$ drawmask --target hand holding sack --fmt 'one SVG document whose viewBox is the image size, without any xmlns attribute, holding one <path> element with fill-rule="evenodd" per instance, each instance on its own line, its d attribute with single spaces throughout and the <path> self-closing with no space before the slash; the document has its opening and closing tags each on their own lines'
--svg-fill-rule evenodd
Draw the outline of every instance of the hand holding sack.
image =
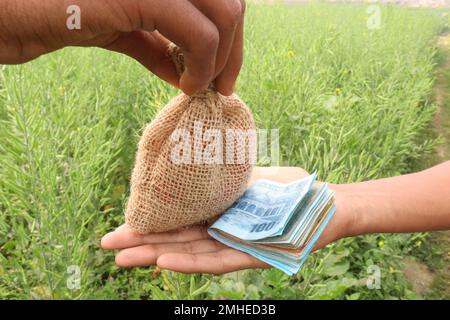
<svg viewBox="0 0 450 320">
<path fill-rule="evenodd" d="M 250 110 L 236 94 L 226 97 L 218 94 L 212 85 L 206 90 L 192 97 L 182 94 L 176 97 L 166 105 L 146 128 L 139 144 L 136 161 L 131 180 L 131 192 L 125 216 L 127 224 L 135 231 L 141 234 L 169 231 L 209 221 L 219 216 L 245 192 L 256 155 L 256 127 Z M 184 70 L 183 57 L 176 45 L 170 45 L 168 51 L 180 73 Z"/>
</svg>

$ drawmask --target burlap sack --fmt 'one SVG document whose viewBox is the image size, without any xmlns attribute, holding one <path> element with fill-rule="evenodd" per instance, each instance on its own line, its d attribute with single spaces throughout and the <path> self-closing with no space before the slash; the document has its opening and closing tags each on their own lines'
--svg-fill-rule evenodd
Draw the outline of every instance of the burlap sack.
<svg viewBox="0 0 450 320">
<path fill-rule="evenodd" d="M 250 109 L 235 95 L 228 97 L 218 94 L 211 85 L 206 91 L 191 97 L 181 94 L 168 103 L 146 128 L 139 144 L 136 162 L 131 181 L 131 192 L 125 216 L 127 224 L 135 231 L 142 234 L 167 231 L 208 221 L 221 214 L 237 200 L 244 192 L 251 174 L 255 148 L 255 125 Z M 183 59 L 177 47 L 170 45 L 168 53 L 174 60 L 181 73 L 183 66 Z M 222 137 L 222 143 L 218 137 L 219 132 Z"/>
</svg>

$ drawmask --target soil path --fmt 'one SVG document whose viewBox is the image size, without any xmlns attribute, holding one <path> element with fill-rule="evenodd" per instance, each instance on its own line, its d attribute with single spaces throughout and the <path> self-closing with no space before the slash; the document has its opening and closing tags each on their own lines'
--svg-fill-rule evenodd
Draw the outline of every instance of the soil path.
<svg viewBox="0 0 450 320">
<path fill-rule="evenodd" d="M 450 33 L 448 32 L 439 38 L 438 42 L 439 46 L 442 51 L 443 59 L 440 68 L 438 69 L 434 95 L 438 109 L 435 118 L 435 129 L 438 134 L 443 137 L 444 141 L 437 149 L 437 162 L 442 162 L 450 159 Z M 442 292 L 441 298 L 450 299 L 450 231 L 436 233 L 431 237 L 443 251 L 442 269 L 438 270 L 434 281 L 435 289 Z"/>
<path fill-rule="evenodd" d="M 407 258 L 404 262 L 403 271 L 406 277 L 411 283 L 414 291 L 421 296 L 426 298 L 441 299 L 450 299 L 450 231 L 445 231 L 441 232 L 433 232 L 426 246 L 423 250 L 427 258 L 425 263 L 413 258 Z M 436 72 L 436 81 L 433 90 L 433 100 L 437 107 L 433 125 L 434 135 L 442 137 L 443 141 L 436 149 L 436 153 L 431 159 L 427 159 L 424 165 L 431 166 L 445 161 L 450 159 L 450 34 L 447 33 L 439 37 L 438 42 L 441 53 L 441 59 Z M 437 254 L 427 254 L 433 251 L 439 252 Z"/>
<path fill-rule="evenodd" d="M 450 159 L 450 83 L 450 33 L 439 37 L 438 43 L 442 53 L 442 60 L 438 68 L 434 90 L 434 100 L 437 106 L 437 110 L 434 121 L 435 132 L 444 139 L 444 143 L 438 146 L 436 151 L 437 153 L 437 162 L 441 162 Z"/>
</svg>

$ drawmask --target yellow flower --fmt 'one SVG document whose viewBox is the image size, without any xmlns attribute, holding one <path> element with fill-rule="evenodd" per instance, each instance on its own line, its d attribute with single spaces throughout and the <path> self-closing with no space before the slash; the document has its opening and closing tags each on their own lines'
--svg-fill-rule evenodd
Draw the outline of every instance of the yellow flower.
<svg viewBox="0 0 450 320">
<path fill-rule="evenodd" d="M 113 190 L 113 192 L 117 194 L 121 194 L 125 193 L 126 189 L 125 185 L 116 185 Z"/>
<path fill-rule="evenodd" d="M 415 246 L 419 248 L 421 247 L 422 243 L 422 241 L 421 240 L 417 240 L 415 243 Z"/>
<path fill-rule="evenodd" d="M 336 88 L 335 92 L 337 96 L 338 94 L 338 96 L 341 95 L 341 89 L 340 88 Z"/>
<path fill-rule="evenodd" d="M 295 57 L 295 52 L 293 50 L 289 50 L 287 53 L 288 57 L 292 58 Z"/>
<path fill-rule="evenodd" d="M 48 299 L 52 298 L 52 293 L 50 288 L 48 287 L 36 287 L 32 289 L 32 291 L 31 295 L 37 298 L 42 299 Z"/>
<path fill-rule="evenodd" d="M 378 245 L 379 247 L 383 247 L 384 246 L 384 242 L 385 241 L 382 240 L 378 241 Z"/>
</svg>

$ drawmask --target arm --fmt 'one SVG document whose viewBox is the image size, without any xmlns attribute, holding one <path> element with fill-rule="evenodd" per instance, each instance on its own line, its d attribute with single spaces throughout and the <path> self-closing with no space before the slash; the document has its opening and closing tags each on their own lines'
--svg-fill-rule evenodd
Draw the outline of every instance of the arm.
<svg viewBox="0 0 450 320">
<path fill-rule="evenodd" d="M 13 64 L 26 62 L 45 54 L 69 46 L 94 46 L 122 53 L 134 58 L 158 76 L 172 84 L 179 87 L 188 95 L 206 88 L 214 79 L 218 91 L 225 95 L 230 95 L 242 64 L 244 0 L 114 0 L 103 1 L 81 0 L 0 0 L 0 64 Z M 186 70 L 180 78 L 174 66 L 166 54 L 168 42 L 173 42 L 181 48 L 185 56 Z"/>
<path fill-rule="evenodd" d="M 338 205 L 351 214 L 347 231 L 347 236 L 351 236 L 372 233 L 388 233 L 415 232 L 450 229 L 450 160 L 442 164 L 424 171 L 412 174 L 384 179 L 343 185 L 331 185 L 338 193 Z"/>
<path fill-rule="evenodd" d="M 321 248 L 330 243 L 342 238 L 373 233 L 395 233 L 418 232 L 450 229 L 450 160 L 442 164 L 421 172 L 400 176 L 364 182 L 347 184 L 331 184 L 330 188 L 336 191 L 335 201 L 337 206 L 336 214 L 330 222 L 318 242 L 316 249 Z"/>
</svg>

